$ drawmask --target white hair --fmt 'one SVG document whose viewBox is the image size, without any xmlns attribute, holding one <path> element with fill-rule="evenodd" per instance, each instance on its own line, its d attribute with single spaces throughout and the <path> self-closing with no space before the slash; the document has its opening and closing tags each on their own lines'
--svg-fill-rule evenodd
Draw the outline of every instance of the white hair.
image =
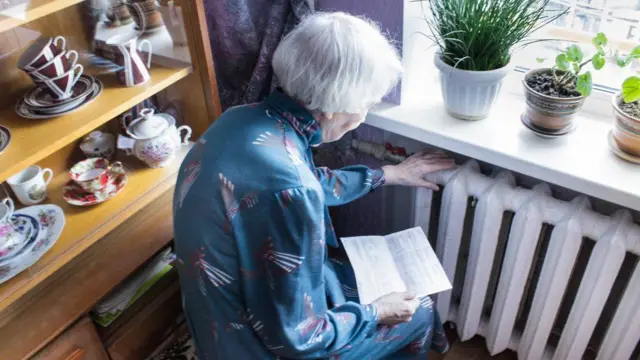
<svg viewBox="0 0 640 360">
<path fill-rule="evenodd" d="M 361 113 L 376 103 L 395 86 L 402 71 L 402 66 L 396 50 L 374 23 L 368 20 L 339 12 L 332 13 L 317 13 L 306 18 L 281 41 L 274 54 L 272 64 L 280 85 L 288 95 L 301 102 L 309 111 Z"/>
</svg>

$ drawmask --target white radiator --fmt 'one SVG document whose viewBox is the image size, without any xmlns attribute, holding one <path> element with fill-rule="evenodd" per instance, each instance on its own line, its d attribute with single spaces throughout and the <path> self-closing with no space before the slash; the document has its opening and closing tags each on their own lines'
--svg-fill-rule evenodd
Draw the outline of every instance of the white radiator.
<svg viewBox="0 0 640 360">
<path fill-rule="evenodd" d="M 621 210 L 609 217 L 592 211 L 589 201 L 584 195 L 567 202 L 553 198 L 547 184 L 536 185 L 532 190 L 516 187 L 513 175 L 505 171 L 490 178 L 480 173 L 477 162 L 470 161 L 458 170 L 440 174 L 432 180 L 444 185 L 440 209 L 432 209 L 433 192 L 426 190 L 417 190 L 413 213 L 415 223 L 428 234 L 437 228 L 436 252 L 455 288 L 436 296 L 437 308 L 443 320 L 455 323 L 462 342 L 480 334 L 485 338 L 490 354 L 497 354 L 509 348 L 516 351 L 520 360 L 552 359 L 557 360 L 580 360 L 589 351 L 599 360 L 629 360 L 640 340 L 640 267 L 636 258 L 640 251 L 640 228 L 632 222 L 630 213 Z M 474 209 L 473 220 L 468 226 L 462 225 L 469 209 Z M 590 254 L 582 257 L 585 242 L 590 244 Z M 595 349 L 590 343 L 592 336 L 598 339 Z M 430 221 L 435 212 L 440 221 Z M 510 226 L 505 226 L 505 212 Z M 578 282 L 571 280 L 580 275 Z"/>
</svg>

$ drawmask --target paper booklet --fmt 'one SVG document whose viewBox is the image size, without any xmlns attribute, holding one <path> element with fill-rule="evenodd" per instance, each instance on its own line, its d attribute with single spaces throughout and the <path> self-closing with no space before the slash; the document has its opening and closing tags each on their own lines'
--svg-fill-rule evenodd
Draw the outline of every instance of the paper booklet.
<svg viewBox="0 0 640 360">
<path fill-rule="evenodd" d="M 368 304 L 382 296 L 394 292 L 401 292 L 412 290 L 420 297 L 451 289 L 452 286 L 426 236 L 420 227 L 410 229 L 385 236 L 369 236 L 342 238 L 342 242 L 355 273 L 359 296 L 361 304 Z"/>
</svg>

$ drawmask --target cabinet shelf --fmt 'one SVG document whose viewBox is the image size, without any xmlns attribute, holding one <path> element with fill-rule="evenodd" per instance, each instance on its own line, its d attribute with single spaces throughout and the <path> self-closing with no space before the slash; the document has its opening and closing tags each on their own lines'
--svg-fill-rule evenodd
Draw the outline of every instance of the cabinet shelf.
<svg viewBox="0 0 640 360">
<path fill-rule="evenodd" d="M 0 33 L 12 29 L 61 10 L 79 3 L 84 0 L 29 0 L 15 5 L 10 2 L 8 6 L 4 8 L 0 8 Z"/>
<path fill-rule="evenodd" d="M 128 175 L 128 182 L 120 194 L 102 204 L 89 207 L 77 207 L 67 204 L 62 198 L 62 190 L 68 179 L 68 174 L 64 173 L 57 175 L 49 185 L 48 198 L 44 203 L 59 205 L 63 209 L 66 219 L 66 224 L 60 237 L 52 248 L 35 264 L 12 279 L 0 285 L 0 312 L 7 308 L 10 304 L 34 288 L 52 274 L 71 261 L 81 253 L 142 208 L 174 186 L 180 164 L 190 147 L 183 147 L 174 161 L 165 168 L 153 169 L 147 167 L 136 159 L 132 157 L 123 162 Z"/>
<path fill-rule="evenodd" d="M 159 67 L 150 68 L 151 80 L 145 84 L 135 87 L 124 87 L 118 84 L 113 75 L 100 77 L 105 87 L 103 92 L 94 102 L 75 112 L 56 118 L 44 120 L 25 119 L 18 116 L 12 107 L 3 110 L 0 114 L 0 124 L 9 128 L 12 134 L 12 142 L 6 150 L 0 157 L 0 182 L 5 181 L 8 177 L 41 160 L 139 103 L 187 76 L 191 70 L 190 65 L 178 69 Z"/>
</svg>

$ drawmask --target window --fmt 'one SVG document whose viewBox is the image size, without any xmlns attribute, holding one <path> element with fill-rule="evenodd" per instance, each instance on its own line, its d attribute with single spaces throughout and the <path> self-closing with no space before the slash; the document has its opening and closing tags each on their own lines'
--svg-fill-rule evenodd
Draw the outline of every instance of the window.
<svg viewBox="0 0 640 360">
<path fill-rule="evenodd" d="M 552 0 L 549 5 L 550 10 L 561 11 L 568 8 L 568 12 L 553 23 L 539 30 L 533 37 L 540 39 L 561 39 L 577 42 L 588 57 L 594 51 L 591 40 L 594 35 L 599 32 L 604 32 L 609 39 L 609 45 L 611 49 L 617 49 L 623 54 L 627 53 L 640 42 L 640 0 Z M 513 64 L 521 68 L 528 69 L 544 66 L 552 66 L 558 51 L 568 47 L 569 41 L 550 41 L 533 44 L 515 54 Z M 621 70 L 610 57 L 607 66 L 599 71 L 592 71 L 594 87 L 611 92 L 618 90 L 626 77 L 640 70 L 640 63 L 637 61 L 627 68 Z M 535 59 L 542 58 L 546 59 L 544 63 L 540 64 Z"/>
</svg>

